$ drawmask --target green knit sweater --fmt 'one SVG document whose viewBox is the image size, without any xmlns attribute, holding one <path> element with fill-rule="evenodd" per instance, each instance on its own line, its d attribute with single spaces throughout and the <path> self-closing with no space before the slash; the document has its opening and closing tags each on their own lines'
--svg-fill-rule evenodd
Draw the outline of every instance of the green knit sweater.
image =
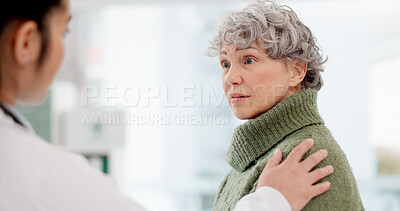
<svg viewBox="0 0 400 211">
<path fill-rule="evenodd" d="M 314 141 L 314 145 L 310 152 L 305 155 L 306 157 L 320 149 L 326 149 L 328 152 L 328 157 L 315 168 L 319 168 L 331 164 L 334 168 L 334 173 L 321 181 L 327 180 L 331 182 L 331 188 L 325 193 L 314 198 L 303 210 L 328 211 L 353 211 L 364 210 L 359 194 L 356 182 L 349 164 L 344 153 L 332 136 L 318 112 L 316 101 L 317 95 L 317 91 L 313 89 L 309 89 L 295 94 L 284 100 L 262 115 L 254 119 L 249 120 L 236 128 L 233 135 L 232 142 L 227 155 L 227 161 L 233 168 L 223 181 L 219 189 L 213 208 L 214 211 L 226 211 L 233 210 L 238 200 L 247 194 L 255 191 L 259 175 L 277 147 L 282 150 L 285 159 L 291 150 L 305 139 L 311 137 Z"/>
</svg>

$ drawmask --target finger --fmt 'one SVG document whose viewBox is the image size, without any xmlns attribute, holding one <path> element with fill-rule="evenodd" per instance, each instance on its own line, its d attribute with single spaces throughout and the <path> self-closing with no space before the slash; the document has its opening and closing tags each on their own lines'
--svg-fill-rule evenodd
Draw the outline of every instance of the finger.
<svg viewBox="0 0 400 211">
<path fill-rule="evenodd" d="M 324 181 L 324 182 L 314 185 L 311 187 L 310 195 L 311 199 L 325 192 L 330 189 L 331 183 L 327 181 Z"/>
<path fill-rule="evenodd" d="M 328 153 L 327 150 L 323 149 L 321 150 L 319 150 L 308 157 L 303 161 L 301 162 L 302 164 L 302 166 L 306 172 L 308 172 L 317 165 L 323 160 L 327 157 Z"/>
<path fill-rule="evenodd" d="M 282 153 L 280 149 L 278 148 L 277 148 L 274 153 L 274 154 L 269 160 L 264 169 L 264 170 L 269 169 L 276 166 L 281 162 L 282 158 Z"/>
<path fill-rule="evenodd" d="M 313 184 L 318 181 L 324 178 L 333 173 L 334 169 L 333 166 L 329 165 L 325 166 L 326 167 L 316 169 L 309 173 L 310 183 Z"/>
<path fill-rule="evenodd" d="M 263 170 L 260 176 L 258 181 L 257 188 L 255 189 L 261 188 L 259 187 L 263 186 L 263 182 L 261 181 L 265 181 L 268 174 L 268 170 L 276 166 L 281 162 L 282 158 L 282 153 L 280 149 L 276 149 L 273 156 L 271 157 L 266 165 Z"/>
<path fill-rule="evenodd" d="M 301 159 L 312 146 L 314 142 L 312 139 L 306 139 L 292 150 L 289 154 L 286 160 L 288 162 L 293 162 L 298 163 Z"/>
</svg>

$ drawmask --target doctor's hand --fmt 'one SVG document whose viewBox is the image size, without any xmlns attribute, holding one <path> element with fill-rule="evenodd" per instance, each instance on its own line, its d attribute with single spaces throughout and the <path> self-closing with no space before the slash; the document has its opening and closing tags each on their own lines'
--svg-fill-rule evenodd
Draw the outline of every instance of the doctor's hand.
<svg viewBox="0 0 400 211">
<path fill-rule="evenodd" d="M 327 150 L 320 150 L 314 153 L 301 162 L 302 157 L 307 153 L 314 143 L 312 139 L 307 139 L 292 150 L 286 159 L 281 164 L 282 157 L 282 153 L 280 149 L 277 149 L 266 165 L 259 178 L 257 188 L 264 186 L 272 187 L 280 191 L 288 201 L 293 211 L 298 211 L 305 207 L 312 198 L 325 192 L 330 188 L 330 183 L 327 181 L 321 183 L 313 184 L 320 180 L 333 173 L 333 167 L 330 165 L 310 171 L 314 167 L 327 157 Z"/>
</svg>

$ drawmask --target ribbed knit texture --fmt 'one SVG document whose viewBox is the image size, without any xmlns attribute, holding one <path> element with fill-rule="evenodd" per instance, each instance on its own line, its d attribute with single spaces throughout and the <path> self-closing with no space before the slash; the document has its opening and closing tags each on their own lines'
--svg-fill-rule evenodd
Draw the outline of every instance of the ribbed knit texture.
<svg viewBox="0 0 400 211">
<path fill-rule="evenodd" d="M 329 191 L 313 199 L 303 210 L 336 210 L 341 211 L 346 210 L 364 210 L 358 191 L 357 185 L 348 162 L 345 155 L 336 142 L 328 129 L 324 126 L 324 122 L 318 112 L 316 101 L 317 95 L 317 91 L 313 89 L 308 89 L 295 94 L 284 100 L 265 113 L 258 117 L 250 120 L 236 128 L 233 135 L 232 142 L 227 155 L 227 161 L 233 168 L 223 181 L 218 192 L 213 209 L 215 211 L 223 211 L 232 210 L 240 198 L 247 194 L 255 191 L 259 175 L 276 148 L 281 148 L 285 158 L 291 150 L 305 139 L 310 138 L 314 138 L 314 145 L 311 151 L 305 155 L 307 156 L 320 149 L 324 149 L 328 150 L 328 157 L 315 168 L 319 168 L 329 164 L 334 166 L 335 170 L 333 174 L 322 180 L 323 181 L 327 180 L 331 182 L 331 187 Z"/>
</svg>

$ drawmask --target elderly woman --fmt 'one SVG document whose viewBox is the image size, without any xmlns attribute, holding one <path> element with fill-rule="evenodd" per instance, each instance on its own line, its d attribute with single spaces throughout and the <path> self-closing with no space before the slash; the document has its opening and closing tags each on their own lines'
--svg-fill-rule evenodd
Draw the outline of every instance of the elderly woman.
<svg viewBox="0 0 400 211">
<path fill-rule="evenodd" d="M 303 210 L 364 210 L 359 194 L 356 182 L 344 153 L 332 136 L 318 112 L 316 101 L 318 91 L 323 84 L 321 76 L 324 60 L 309 28 L 302 23 L 292 9 L 286 6 L 282 6 L 270 1 L 260 1 L 240 10 L 229 13 L 217 26 L 216 37 L 211 41 L 210 56 L 219 55 L 222 72 L 222 78 L 223 88 L 235 117 L 249 120 L 236 128 L 233 135 L 232 142 L 227 155 L 227 161 L 233 168 L 221 184 L 215 201 L 213 210 L 218 211 L 232 210 L 240 198 L 256 189 L 258 178 L 266 162 L 273 154 L 276 148 L 281 149 L 285 157 L 298 143 L 307 138 L 312 138 L 315 142 L 315 148 L 311 150 L 326 149 L 329 155 L 325 160 L 315 167 L 310 165 L 307 171 L 320 168 L 320 171 L 330 171 L 334 166 L 335 172 L 321 181 L 330 180 L 332 189 L 312 200 Z M 332 165 L 322 168 L 327 164 Z"/>
<path fill-rule="evenodd" d="M 36 135 L 30 124 L 14 107 L 17 101 L 27 104 L 40 104 L 46 97 L 48 88 L 60 65 L 64 55 L 64 46 L 63 42 L 71 17 L 69 0 L 46 0 L 42 1 L 20 0 L 1 2 L 0 11 L 0 210 L 46 210 L 69 211 L 73 210 L 96 211 L 144 211 L 141 206 L 125 197 L 118 190 L 113 180 L 91 167 L 85 158 L 56 148 Z M 312 162 L 316 164 L 325 158 L 314 153 L 301 163 L 296 157 L 302 157 L 312 146 L 311 140 L 306 140 L 292 151 L 287 159 L 279 165 L 282 155 L 280 150 L 269 161 L 260 177 L 259 187 L 257 192 L 250 194 L 240 201 L 237 211 L 260 209 L 267 210 L 284 210 L 288 207 L 295 207 L 299 209 L 307 204 L 311 198 L 326 191 L 330 186 L 314 183 L 330 173 L 315 172 L 318 176 L 311 178 L 304 170 L 304 162 Z M 295 181 L 291 179 L 292 172 L 297 172 L 300 178 Z M 289 173 L 280 167 L 289 165 L 293 171 Z"/>
</svg>

